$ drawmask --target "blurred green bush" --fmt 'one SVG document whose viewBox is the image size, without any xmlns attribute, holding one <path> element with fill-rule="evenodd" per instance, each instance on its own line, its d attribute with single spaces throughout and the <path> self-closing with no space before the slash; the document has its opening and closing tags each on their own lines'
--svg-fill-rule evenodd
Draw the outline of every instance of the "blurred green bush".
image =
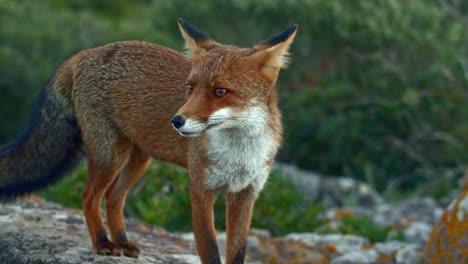
<svg viewBox="0 0 468 264">
<path fill-rule="evenodd" d="M 459 0 L 424 0 L 348 1 L 302 0 L 292 1 L 268 0 L 171 1 L 153 0 L 124 1 L 82 0 L 61 1 L 57 0 L 24 1 L 2 0 L 0 4 L 0 107 L 0 142 L 4 143 L 18 133 L 25 124 L 34 98 L 41 85 L 66 58 L 79 50 L 117 40 L 140 39 L 158 43 L 181 50 L 183 44 L 175 22 L 177 17 L 183 17 L 221 42 L 249 45 L 280 32 L 292 23 L 297 23 L 301 26 L 291 52 L 293 61 L 289 69 L 282 72 L 278 86 L 282 96 L 281 102 L 285 120 L 285 142 L 279 159 L 328 174 L 349 176 L 365 180 L 380 190 L 392 193 L 397 187 L 411 189 L 433 179 L 445 178 L 453 182 L 468 163 L 468 44 L 468 2 Z"/>
<path fill-rule="evenodd" d="M 348 215 L 344 215 L 342 218 L 337 220 L 336 226 L 325 225 L 319 228 L 318 232 L 328 234 L 326 233 L 334 234 L 338 233 L 343 234 L 355 235 L 358 236 L 365 237 L 372 243 L 382 242 L 387 241 L 396 240 L 401 241 L 405 241 L 406 239 L 405 235 L 399 230 L 393 226 L 382 226 L 373 222 L 368 216 Z"/>
<path fill-rule="evenodd" d="M 333 227 L 323 215 L 323 211 L 320 206 L 315 205 L 290 182 L 283 177 L 273 173 L 259 197 L 256 203 L 251 227 L 269 230 L 275 237 L 297 232 L 339 233 L 356 235 L 368 238 L 372 243 L 385 241 L 394 233 L 393 239 L 404 240 L 405 238 L 395 227 L 378 225 L 367 217 L 347 215 L 337 221 L 337 225 Z M 157 162 L 153 162 L 144 177 L 132 188 L 127 197 L 125 209 L 125 216 L 135 218 L 150 224 L 164 227 L 170 231 L 185 232 L 192 232 L 191 217 L 191 211 L 188 188 L 189 182 L 187 172 L 177 167 Z M 59 203 L 67 207 L 82 208 L 81 195 L 87 176 L 87 168 L 85 163 L 70 176 L 62 179 L 52 187 L 45 190 L 40 193 L 45 199 Z M 225 230 L 225 203 L 224 194 L 220 193 L 214 209 L 216 230 Z"/>
<path fill-rule="evenodd" d="M 127 197 L 125 211 L 125 216 L 136 218 L 150 224 L 161 226 L 171 231 L 192 231 L 191 211 L 188 188 L 189 181 L 187 173 L 180 168 L 157 162 L 153 162 L 144 177 L 132 188 Z M 307 201 L 302 193 L 296 191 L 295 187 L 289 182 L 277 175 L 273 174 L 257 201 L 252 222 L 252 227 L 268 229 L 275 235 L 284 235 L 288 233 L 313 230 L 324 222 L 317 217 L 321 212 L 321 208 Z M 59 181 L 54 187 L 46 189 L 40 193 L 46 200 L 54 201 L 68 207 L 82 208 L 81 195 L 87 175 L 87 168 L 85 164 L 75 172 Z M 217 230 L 225 230 L 225 200 L 222 192 L 215 205 L 215 222 Z"/>
</svg>

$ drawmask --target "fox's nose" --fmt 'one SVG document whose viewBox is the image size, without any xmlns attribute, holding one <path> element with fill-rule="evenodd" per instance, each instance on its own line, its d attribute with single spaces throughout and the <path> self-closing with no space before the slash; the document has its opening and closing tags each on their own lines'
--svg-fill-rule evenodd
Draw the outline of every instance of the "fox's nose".
<svg viewBox="0 0 468 264">
<path fill-rule="evenodd" d="M 178 115 L 174 116 L 171 120 L 172 124 L 177 129 L 184 125 L 185 124 L 185 120 L 182 116 Z"/>
</svg>

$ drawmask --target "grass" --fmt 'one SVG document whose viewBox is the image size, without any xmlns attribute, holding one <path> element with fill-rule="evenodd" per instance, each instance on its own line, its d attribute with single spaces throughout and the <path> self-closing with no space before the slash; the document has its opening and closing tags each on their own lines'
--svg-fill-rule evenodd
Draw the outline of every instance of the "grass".
<svg viewBox="0 0 468 264">
<path fill-rule="evenodd" d="M 191 231 L 191 210 L 188 189 L 189 179 L 187 173 L 181 168 L 157 162 L 153 162 L 143 178 L 134 186 L 128 195 L 125 210 L 125 215 L 153 225 L 161 226 L 171 231 Z M 257 201 L 254 212 L 252 227 L 268 229 L 275 235 L 281 235 L 293 232 L 312 230 L 319 226 L 322 222 L 318 217 L 321 211 L 319 206 L 305 203 L 303 194 L 297 191 L 291 183 L 281 178 L 276 174 L 272 174 L 269 180 Z M 87 168 L 85 163 L 73 173 L 41 192 L 42 196 L 47 199 L 64 205 L 68 207 L 81 208 L 81 192 L 83 191 L 87 175 Z M 225 230 L 225 201 L 222 192 L 215 204 L 215 219 L 217 230 Z"/>
<path fill-rule="evenodd" d="M 153 162 L 143 178 L 134 186 L 128 195 L 125 210 L 126 217 L 131 217 L 153 225 L 161 226 L 173 232 L 186 232 L 191 231 L 191 210 L 188 189 L 189 180 L 188 175 L 184 170 L 178 167 L 158 162 Z M 269 180 L 256 203 L 252 223 L 252 227 L 269 230 L 274 236 L 279 236 L 294 232 L 312 232 L 327 223 L 321 216 L 322 211 L 321 207 L 315 204 L 305 202 L 304 194 L 297 191 L 295 186 L 275 172 L 270 176 Z M 87 176 L 87 167 L 84 163 L 73 173 L 41 192 L 42 196 L 47 199 L 64 205 L 68 207 L 81 208 L 81 193 L 84 188 Z M 381 227 L 373 223 L 370 219 L 353 216 L 344 216 L 336 230 L 325 229 L 325 233 L 330 232 L 359 235 L 367 238 L 372 242 L 385 241 L 393 229 L 389 227 Z M 215 223 L 218 230 L 225 230 L 225 196 L 221 193 L 215 205 Z"/>
<path fill-rule="evenodd" d="M 345 215 L 338 221 L 338 225 L 334 228 L 324 228 L 320 233 L 336 233 L 354 235 L 364 237 L 368 239 L 370 243 L 383 242 L 389 240 L 395 240 L 404 241 L 405 239 L 404 235 L 399 231 L 395 230 L 392 226 L 381 226 L 373 222 L 368 216 Z"/>
</svg>

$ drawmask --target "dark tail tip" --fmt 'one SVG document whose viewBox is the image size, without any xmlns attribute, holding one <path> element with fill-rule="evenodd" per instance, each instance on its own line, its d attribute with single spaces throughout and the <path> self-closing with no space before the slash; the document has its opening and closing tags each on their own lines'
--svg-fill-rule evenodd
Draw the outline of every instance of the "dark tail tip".
<svg viewBox="0 0 468 264">
<path fill-rule="evenodd" d="M 79 129 L 75 114 L 69 111 L 63 103 L 55 98 L 57 96 L 50 86 L 51 80 L 41 92 L 38 97 L 27 129 L 13 143 L 0 147 L 0 201 L 10 201 L 19 195 L 28 194 L 58 180 L 62 176 L 66 174 L 76 167 L 84 157 L 84 151 L 82 147 L 81 131 Z"/>
</svg>

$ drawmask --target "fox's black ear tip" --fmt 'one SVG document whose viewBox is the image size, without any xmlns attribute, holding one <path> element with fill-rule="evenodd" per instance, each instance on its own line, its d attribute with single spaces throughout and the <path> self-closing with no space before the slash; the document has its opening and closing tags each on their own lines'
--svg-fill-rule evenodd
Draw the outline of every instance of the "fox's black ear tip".
<svg viewBox="0 0 468 264">
<path fill-rule="evenodd" d="M 283 32 L 278 35 L 275 36 L 267 41 L 263 42 L 265 44 L 268 46 L 273 46 L 278 44 L 286 40 L 297 31 L 298 27 L 298 24 L 294 24 L 291 26 Z"/>
<path fill-rule="evenodd" d="M 287 30 L 285 30 L 291 34 L 295 32 L 296 32 L 299 27 L 298 24 L 294 24 Z"/>
<path fill-rule="evenodd" d="M 186 24 L 185 20 L 180 17 L 178 18 L 177 19 L 178 24 L 182 25 Z"/>
<path fill-rule="evenodd" d="M 209 36 L 196 28 L 183 19 L 179 17 L 177 20 L 179 24 L 185 32 L 193 38 L 193 39 L 198 40 L 205 39 L 209 39 Z"/>
</svg>

